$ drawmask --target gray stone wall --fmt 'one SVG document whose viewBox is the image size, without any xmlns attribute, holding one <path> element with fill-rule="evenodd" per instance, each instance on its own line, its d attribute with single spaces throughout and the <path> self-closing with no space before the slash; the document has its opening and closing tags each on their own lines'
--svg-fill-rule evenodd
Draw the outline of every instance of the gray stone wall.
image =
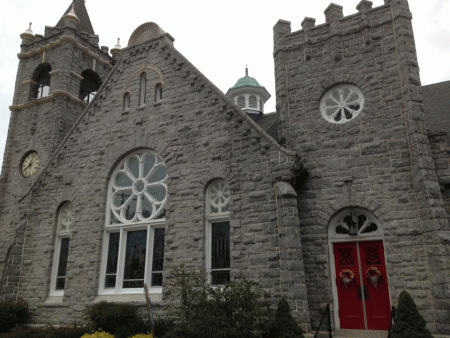
<svg viewBox="0 0 450 338">
<path fill-rule="evenodd" d="M 231 263 L 232 278 L 248 278 L 260 283 L 269 294 L 271 303 L 275 303 L 282 294 L 289 298 L 295 312 L 306 328 L 310 324 L 303 273 L 296 270 L 304 264 L 299 250 L 298 219 L 296 212 L 296 197 L 290 196 L 276 198 L 275 182 L 292 180 L 293 169 L 302 165 L 297 155 L 281 147 L 215 87 L 173 47 L 169 38 L 164 37 L 124 50 L 122 59 L 118 62 L 94 101 L 81 116 L 58 151 L 48 159 L 49 165 L 39 176 L 30 193 L 23 197 L 23 203 L 31 206 L 25 237 L 25 248 L 22 259 L 21 283 L 17 296 L 27 299 L 34 313 L 34 322 L 65 323 L 80 319 L 84 308 L 95 300 L 97 295 L 108 183 L 112 170 L 123 157 L 136 149 L 147 148 L 157 151 L 167 164 L 169 180 L 169 198 L 166 223 L 164 294 L 168 292 L 168 285 L 174 269 L 183 264 L 189 269 L 202 270 L 205 266 L 205 188 L 215 178 L 222 178 L 230 185 Z M 47 304 L 58 207 L 65 201 L 72 201 L 75 215 L 75 227 L 70 243 L 67 286 L 62 304 Z M 139 76 L 144 68 L 148 74 L 146 106 L 138 107 L 138 90 Z M 154 84 L 163 82 L 163 100 L 154 103 Z M 124 89 L 131 93 L 131 108 L 126 111 L 122 110 Z M 297 255 L 291 257 L 285 256 L 291 248 Z M 160 303 L 162 311 L 167 303 Z M 284 252 L 280 256 L 280 246 Z"/>
<path fill-rule="evenodd" d="M 317 325 L 320 311 L 332 300 L 332 287 L 334 277 L 330 276 L 330 247 L 328 243 L 328 225 L 333 214 L 345 207 L 356 206 L 367 208 L 382 221 L 391 301 L 394 306 L 403 288 L 411 292 L 432 331 L 450 332 L 448 307 L 449 277 L 449 259 L 448 222 L 424 126 L 419 73 L 409 10 L 407 1 L 386 1 L 385 5 L 373 9 L 370 1 L 361 1 L 356 14 L 344 17 L 340 6 L 331 5 L 326 11 L 327 23 L 314 27 L 314 20 L 306 18 L 301 31 L 291 32 L 290 22 L 279 21 L 274 28 L 274 48 L 277 106 L 280 136 L 286 139 L 288 148 L 301 154 L 307 161 L 306 167 L 310 174 L 305 191 L 300 197 L 299 215 L 301 224 L 302 242 L 312 326 Z M 342 83 L 358 85 L 365 97 L 365 108 L 355 119 L 343 124 L 332 124 L 322 118 L 319 108 L 320 99 L 327 89 Z"/>
</svg>

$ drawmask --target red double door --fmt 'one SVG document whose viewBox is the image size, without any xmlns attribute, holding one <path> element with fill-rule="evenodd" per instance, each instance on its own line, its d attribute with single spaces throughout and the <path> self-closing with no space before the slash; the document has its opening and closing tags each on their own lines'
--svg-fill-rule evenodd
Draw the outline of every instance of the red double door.
<svg viewBox="0 0 450 338">
<path fill-rule="evenodd" d="M 347 329 L 389 330 L 389 326 L 391 313 L 384 253 L 384 249 L 382 241 L 370 241 L 366 242 L 334 243 L 334 252 L 336 272 L 336 279 L 339 308 L 340 328 Z"/>
</svg>

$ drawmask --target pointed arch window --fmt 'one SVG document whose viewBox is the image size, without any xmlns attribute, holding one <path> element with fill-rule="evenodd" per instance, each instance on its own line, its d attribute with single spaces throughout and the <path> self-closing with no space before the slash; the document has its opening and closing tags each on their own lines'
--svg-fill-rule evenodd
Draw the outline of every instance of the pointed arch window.
<svg viewBox="0 0 450 338">
<path fill-rule="evenodd" d="M 228 185 L 222 180 L 215 180 L 209 186 L 206 192 L 206 207 L 207 211 L 206 230 L 206 268 L 209 280 L 212 285 L 222 285 L 230 281 L 230 216 L 229 211 L 230 193 Z"/>
<path fill-rule="evenodd" d="M 146 73 L 142 73 L 140 77 L 139 94 L 139 106 L 141 106 L 145 105 L 146 101 L 146 93 L 147 79 L 147 75 Z"/>
<path fill-rule="evenodd" d="M 112 174 L 108 191 L 107 213 L 103 247 L 99 293 L 104 294 L 129 293 L 142 293 L 143 284 L 148 284 L 152 293 L 160 293 L 163 282 L 165 225 L 166 208 L 168 193 L 168 177 L 167 168 L 162 158 L 152 150 L 143 150 L 131 154 L 121 161 Z"/>
<path fill-rule="evenodd" d="M 70 238 L 74 224 L 72 203 L 66 202 L 59 208 L 58 216 L 57 231 L 55 241 L 55 248 L 53 260 L 52 276 L 51 277 L 50 296 L 62 296 L 66 287 L 67 271 L 68 258 L 69 252 Z"/>
</svg>

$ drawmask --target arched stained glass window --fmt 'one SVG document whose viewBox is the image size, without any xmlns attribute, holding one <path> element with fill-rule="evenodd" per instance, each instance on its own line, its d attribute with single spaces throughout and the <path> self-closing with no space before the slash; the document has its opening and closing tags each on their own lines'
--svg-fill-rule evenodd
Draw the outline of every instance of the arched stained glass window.
<svg viewBox="0 0 450 338">
<path fill-rule="evenodd" d="M 106 221 L 99 293 L 104 294 L 129 293 L 142 293 L 142 288 L 146 283 L 153 292 L 161 292 L 163 283 L 165 224 L 166 209 L 168 194 L 168 172 L 164 161 L 156 152 L 149 150 L 142 150 L 128 156 L 122 160 L 113 172 L 109 185 Z"/>
<path fill-rule="evenodd" d="M 206 193 L 207 220 L 206 221 L 206 268 L 210 282 L 214 285 L 222 285 L 230 281 L 230 226 L 229 217 L 230 191 L 228 185 L 222 180 L 215 180 L 209 186 Z"/>
</svg>

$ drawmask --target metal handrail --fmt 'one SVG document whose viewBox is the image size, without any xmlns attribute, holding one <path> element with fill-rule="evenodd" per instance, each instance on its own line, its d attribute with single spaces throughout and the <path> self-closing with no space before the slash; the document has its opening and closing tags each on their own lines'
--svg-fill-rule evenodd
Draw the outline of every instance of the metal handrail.
<svg viewBox="0 0 450 338">
<path fill-rule="evenodd" d="M 328 324 L 329 338 L 332 338 L 331 321 L 331 315 L 330 306 L 331 305 L 327 304 L 325 311 L 322 317 L 318 328 L 316 334 L 315 332 L 314 338 L 317 338 L 319 334 L 321 328 L 326 316 L 327 316 L 328 322 Z"/>
<path fill-rule="evenodd" d="M 396 310 L 395 306 L 393 306 L 391 312 L 391 316 L 389 329 L 388 334 L 388 338 L 390 338 L 391 334 L 391 332 L 393 325 L 395 321 L 395 318 Z"/>
</svg>

